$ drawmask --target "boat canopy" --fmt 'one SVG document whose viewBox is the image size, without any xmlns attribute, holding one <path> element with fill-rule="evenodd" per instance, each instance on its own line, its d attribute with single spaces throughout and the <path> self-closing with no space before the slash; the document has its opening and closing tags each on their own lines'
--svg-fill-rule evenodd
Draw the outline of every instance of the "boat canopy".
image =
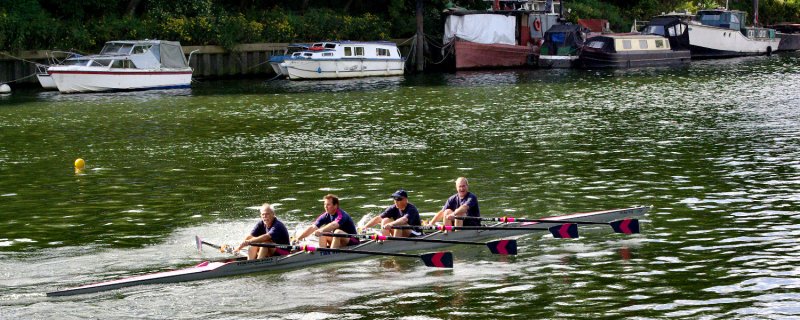
<svg viewBox="0 0 800 320">
<path fill-rule="evenodd" d="M 541 54 L 552 55 L 569 55 L 576 54 L 578 49 L 584 45 L 585 37 L 584 29 L 581 25 L 564 24 L 562 25 L 554 25 L 544 34 L 544 42 L 542 45 Z"/>
<path fill-rule="evenodd" d="M 462 39 L 473 43 L 490 44 L 499 44 L 516 45 L 516 16 L 497 14 L 473 14 L 464 16 L 448 15 L 445 24 L 444 35 L 443 40 L 445 44 L 456 38 Z"/>
<path fill-rule="evenodd" d="M 110 41 L 106 43 L 99 54 L 111 56 L 116 55 L 126 55 L 139 68 L 143 69 L 160 68 L 187 68 L 188 64 L 181 46 L 179 42 L 159 40 L 143 40 L 139 41 Z"/>
<path fill-rule="evenodd" d="M 740 30 L 744 25 L 746 17 L 746 12 L 735 10 L 702 10 L 697 12 L 696 21 L 697 21 L 704 25 L 712 26 L 734 30 Z"/>
</svg>

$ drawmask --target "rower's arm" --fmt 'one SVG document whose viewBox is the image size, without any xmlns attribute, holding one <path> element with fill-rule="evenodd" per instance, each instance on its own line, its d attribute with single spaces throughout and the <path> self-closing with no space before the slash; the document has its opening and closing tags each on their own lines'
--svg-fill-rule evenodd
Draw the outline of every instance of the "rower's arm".
<svg viewBox="0 0 800 320">
<path fill-rule="evenodd" d="M 454 215 L 457 216 L 461 216 L 466 214 L 470 207 L 466 204 L 465 204 L 463 205 L 462 205 L 453 212 Z"/>
<path fill-rule="evenodd" d="M 326 225 L 319 229 L 320 232 L 332 232 L 339 228 L 339 223 L 335 221 Z"/>
<path fill-rule="evenodd" d="M 381 221 L 381 217 L 379 216 L 375 216 L 377 217 L 374 217 L 366 223 L 363 227 L 363 229 L 366 229 L 373 226 L 377 224 Z"/>
<path fill-rule="evenodd" d="M 304 239 L 310 235 L 312 233 L 318 229 L 315 225 L 312 225 L 307 228 L 297 237 L 297 241 L 299 241 Z"/>
</svg>

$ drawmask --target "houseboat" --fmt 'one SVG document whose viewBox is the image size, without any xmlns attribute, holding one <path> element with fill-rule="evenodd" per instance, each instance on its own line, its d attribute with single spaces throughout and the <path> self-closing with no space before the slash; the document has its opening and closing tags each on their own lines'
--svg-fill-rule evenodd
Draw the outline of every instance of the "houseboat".
<svg viewBox="0 0 800 320">
<path fill-rule="evenodd" d="M 114 91 L 163 89 L 189 87 L 192 75 L 192 70 L 189 66 L 181 46 L 179 42 L 156 40 L 142 40 L 138 41 L 108 41 L 99 54 L 69 58 L 61 65 L 50 66 L 47 71 L 60 92 L 65 93 Z"/>
<path fill-rule="evenodd" d="M 404 71 L 405 61 L 395 43 L 386 41 L 371 42 L 338 41 L 330 42 L 316 43 L 306 50 L 298 52 L 287 58 L 280 64 L 281 70 L 290 80 L 315 79 L 352 78 L 378 76 L 387 76 L 402 75 Z"/>
<path fill-rule="evenodd" d="M 587 30 L 580 25 L 564 24 L 562 25 L 555 25 L 545 32 L 544 37 L 544 42 L 542 43 L 537 63 L 540 68 L 570 68 L 578 66 L 578 60 L 580 52 L 587 38 Z"/>
<path fill-rule="evenodd" d="M 441 59 L 448 69 L 460 70 L 535 66 L 540 44 L 545 32 L 552 26 L 557 24 L 560 16 L 560 1 L 512 0 L 484 0 L 492 3 L 492 9 L 488 11 L 476 10 L 450 9 L 444 13 L 445 19 L 442 54 Z"/>
<path fill-rule="evenodd" d="M 643 29 L 643 33 L 637 34 L 632 33 L 613 35 L 601 35 L 590 38 L 584 46 L 580 54 L 580 63 L 583 68 L 609 68 L 664 66 L 684 64 L 690 62 L 691 54 L 689 50 L 688 27 L 686 23 L 677 17 L 658 17 L 649 22 Z"/>
<path fill-rule="evenodd" d="M 776 33 L 774 29 L 745 26 L 746 12 L 719 8 L 721 9 L 703 10 L 699 11 L 695 17 L 689 21 L 689 38 L 691 46 L 691 53 L 693 58 L 720 58 L 753 55 L 768 55 L 779 49 L 780 39 L 776 37 Z"/>
</svg>

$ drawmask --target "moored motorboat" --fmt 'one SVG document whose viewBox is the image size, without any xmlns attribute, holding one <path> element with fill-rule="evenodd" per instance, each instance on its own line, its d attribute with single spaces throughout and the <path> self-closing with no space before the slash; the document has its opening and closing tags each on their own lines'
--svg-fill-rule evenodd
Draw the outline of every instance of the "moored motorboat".
<svg viewBox="0 0 800 320">
<path fill-rule="evenodd" d="M 176 42 L 159 40 L 142 40 L 140 41 L 108 41 L 99 54 L 70 58 L 64 61 L 63 65 L 51 66 L 47 69 L 59 91 L 63 93 L 114 91 L 183 88 L 190 86 L 192 73 L 180 44 Z"/>
<path fill-rule="evenodd" d="M 46 296 L 66 296 L 111 290 L 138 285 L 189 281 L 249 273 L 296 268 L 317 264 L 335 262 L 356 259 L 364 255 L 356 253 L 334 252 L 317 252 L 310 254 L 303 252 L 298 252 L 287 255 L 254 260 L 246 260 L 239 258 L 208 262 L 204 262 L 193 267 L 102 282 L 48 292 Z M 455 232 L 436 232 L 423 236 L 422 239 L 434 239 L 458 241 L 467 240 L 472 241 L 520 236 L 533 233 L 531 226 L 542 227 L 536 230 L 541 230 L 571 222 L 604 223 L 642 216 L 652 208 L 649 206 L 638 206 L 629 208 L 579 213 L 545 218 L 539 222 L 532 222 L 497 224 L 495 228 L 484 230 L 463 230 Z M 435 242 L 367 241 L 351 249 L 375 252 L 393 253 L 437 249 L 451 244 Z"/>
<path fill-rule="evenodd" d="M 701 10 L 688 21 L 691 52 L 693 58 L 719 58 L 754 55 L 768 55 L 779 49 L 780 39 L 776 37 L 775 29 L 745 26 L 746 12 L 719 8 L 721 9 Z"/>
<path fill-rule="evenodd" d="M 288 75 L 285 72 L 285 68 L 281 68 L 281 63 L 283 63 L 286 59 L 291 57 L 294 53 L 306 50 L 311 46 L 307 44 L 289 44 L 285 50 L 283 55 L 279 55 L 271 56 L 269 60 L 270 65 L 277 76 L 281 76 L 284 77 Z"/>
<path fill-rule="evenodd" d="M 587 37 L 587 32 L 582 26 L 570 24 L 555 25 L 545 32 L 544 37 L 544 41 L 541 46 L 540 53 L 536 64 L 541 68 L 568 68 L 577 67 L 579 55 Z"/>
<path fill-rule="evenodd" d="M 386 41 L 363 42 L 351 41 L 335 41 L 314 44 L 306 50 L 294 53 L 291 57 L 286 58 L 280 65 L 280 69 L 290 80 L 315 79 L 353 78 L 379 76 L 392 76 L 404 74 L 405 61 L 395 43 Z"/>
</svg>

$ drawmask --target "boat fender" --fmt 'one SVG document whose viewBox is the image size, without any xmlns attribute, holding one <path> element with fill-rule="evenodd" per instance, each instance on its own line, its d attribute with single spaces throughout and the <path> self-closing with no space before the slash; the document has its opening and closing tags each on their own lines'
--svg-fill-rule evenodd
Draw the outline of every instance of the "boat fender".
<svg viewBox="0 0 800 320">
<path fill-rule="evenodd" d="M 4 83 L 2 84 L 0 84 L 0 94 L 6 94 L 11 92 L 11 89 L 9 85 Z"/>
<path fill-rule="evenodd" d="M 533 24 L 536 31 L 541 31 L 541 20 L 537 18 L 534 22 Z"/>
</svg>

